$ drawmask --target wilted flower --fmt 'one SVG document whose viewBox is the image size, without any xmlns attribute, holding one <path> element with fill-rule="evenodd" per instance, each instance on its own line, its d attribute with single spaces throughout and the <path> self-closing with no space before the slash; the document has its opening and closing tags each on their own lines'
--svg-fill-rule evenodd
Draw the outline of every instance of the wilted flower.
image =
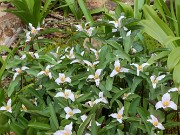
<svg viewBox="0 0 180 135">
<path fill-rule="evenodd" d="M 166 129 L 164 127 L 158 120 L 154 115 L 150 115 L 151 119 L 148 119 L 147 121 L 152 123 L 155 127 L 161 129 L 162 130 Z"/>
<path fill-rule="evenodd" d="M 7 105 L 6 106 L 2 106 L 0 109 L 1 110 L 5 110 L 11 113 L 12 113 L 11 103 L 11 99 L 10 98 L 7 102 Z"/>
<path fill-rule="evenodd" d="M 165 77 L 165 75 L 163 75 L 156 77 L 155 75 L 150 77 L 152 84 L 153 88 L 156 88 L 157 83 Z"/>
<path fill-rule="evenodd" d="M 99 98 L 94 101 L 96 104 L 100 102 L 102 102 L 106 104 L 108 103 L 107 99 L 103 96 L 103 92 L 99 92 Z"/>
<path fill-rule="evenodd" d="M 132 94 L 133 93 L 124 93 L 123 96 L 123 98 L 121 99 L 125 100 L 128 96 Z"/>
<path fill-rule="evenodd" d="M 36 107 L 37 105 L 37 98 L 33 98 L 35 99 L 30 99 L 30 101 L 34 104 L 35 104 Z"/>
<path fill-rule="evenodd" d="M 116 32 L 118 28 L 122 28 L 122 20 L 123 18 L 124 20 L 125 16 L 120 16 L 120 18 L 118 20 L 114 21 L 110 21 L 108 22 L 114 24 L 115 29 L 112 29 L 112 32 Z M 123 28 L 126 32 L 128 29 L 125 27 L 123 27 Z"/>
<path fill-rule="evenodd" d="M 20 111 L 25 111 L 26 113 L 27 109 L 26 106 L 22 104 L 22 110 Z"/>
<path fill-rule="evenodd" d="M 94 52 L 96 59 L 96 61 L 99 57 L 99 54 L 101 50 L 100 48 L 98 51 L 92 48 L 89 49 L 93 52 Z"/>
<path fill-rule="evenodd" d="M 84 122 L 87 118 L 87 116 L 85 114 L 81 116 L 81 120 Z M 96 125 L 98 126 L 102 125 L 96 121 Z M 91 126 L 92 121 L 91 120 L 88 127 L 92 127 Z"/>
<path fill-rule="evenodd" d="M 64 109 L 66 113 L 66 119 L 67 119 L 73 116 L 74 114 L 81 113 L 81 110 L 77 109 L 77 108 L 72 110 L 70 107 L 65 107 Z"/>
<path fill-rule="evenodd" d="M 14 81 L 16 77 L 20 74 L 27 69 L 30 69 L 28 67 L 24 66 L 20 68 L 15 68 L 15 72 L 16 71 L 14 74 L 13 79 Z"/>
<path fill-rule="evenodd" d="M 162 101 L 157 102 L 155 106 L 156 108 L 156 110 L 160 108 L 166 109 L 165 108 L 169 107 L 175 110 L 177 110 L 177 105 L 172 101 L 170 101 L 170 94 L 168 93 L 164 94 L 162 97 Z"/>
<path fill-rule="evenodd" d="M 50 79 L 52 79 L 52 75 L 50 71 L 49 70 L 52 66 L 51 65 L 47 65 L 44 71 L 40 71 L 37 75 L 38 76 L 44 74 L 47 76 L 49 76 Z"/>
<path fill-rule="evenodd" d="M 92 63 L 86 60 L 83 60 L 85 64 L 86 64 L 92 68 L 95 68 L 93 67 L 99 63 L 99 61 L 96 61 Z M 86 70 L 89 71 L 89 68 Z"/>
<path fill-rule="evenodd" d="M 72 127 L 73 129 L 72 125 L 72 121 L 70 124 L 65 126 L 64 129 L 65 130 L 60 130 L 56 131 L 53 135 L 72 135 Z"/>
<path fill-rule="evenodd" d="M 59 85 L 61 84 L 59 83 L 63 83 L 67 82 L 71 83 L 71 79 L 68 77 L 66 77 L 64 73 L 59 73 L 59 77 L 54 81 Z"/>
<path fill-rule="evenodd" d="M 63 97 L 67 99 L 72 99 L 70 100 L 75 101 L 75 97 L 73 93 L 72 94 L 71 90 L 67 89 L 65 89 L 65 92 L 59 92 L 54 96 L 57 97 Z"/>
<path fill-rule="evenodd" d="M 89 75 L 88 78 L 90 79 L 94 79 L 95 82 L 97 87 L 99 86 L 100 80 L 99 76 L 100 76 L 102 69 L 97 69 L 95 73 L 95 75 Z"/>
<path fill-rule="evenodd" d="M 137 69 L 137 76 L 139 76 L 139 72 L 141 71 L 142 72 L 144 67 L 151 64 L 146 63 L 141 64 L 143 65 L 139 65 L 134 63 L 130 65 L 134 65 Z"/>
<path fill-rule="evenodd" d="M 114 77 L 116 75 L 121 72 L 128 72 L 129 69 L 125 68 L 122 68 L 119 61 L 120 60 L 116 60 L 114 64 L 114 69 L 110 75 L 110 77 Z"/>
<path fill-rule="evenodd" d="M 122 115 L 123 116 L 124 107 L 123 107 L 117 112 L 119 113 L 115 113 L 108 115 L 110 116 L 116 119 L 118 119 L 116 120 L 120 123 L 122 123 L 122 117 L 123 119 Z"/>
</svg>

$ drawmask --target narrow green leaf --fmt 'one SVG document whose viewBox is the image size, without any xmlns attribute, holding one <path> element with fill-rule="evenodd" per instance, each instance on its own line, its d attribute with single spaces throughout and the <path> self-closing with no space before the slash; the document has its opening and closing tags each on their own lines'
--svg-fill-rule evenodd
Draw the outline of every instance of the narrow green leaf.
<svg viewBox="0 0 180 135">
<path fill-rule="evenodd" d="M 59 125 L 58 121 L 54 108 L 52 104 L 50 102 L 49 107 L 49 109 L 52 121 L 54 124 L 56 128 L 56 131 L 59 127 Z"/>
<path fill-rule="evenodd" d="M 27 125 L 30 127 L 32 127 L 36 129 L 45 130 L 50 130 L 51 129 L 49 124 L 42 123 L 38 122 L 31 122 Z"/>
</svg>

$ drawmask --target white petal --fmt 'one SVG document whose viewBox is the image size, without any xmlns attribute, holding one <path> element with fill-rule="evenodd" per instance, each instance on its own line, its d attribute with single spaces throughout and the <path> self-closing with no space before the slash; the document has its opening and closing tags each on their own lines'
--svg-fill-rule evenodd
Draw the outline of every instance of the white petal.
<svg viewBox="0 0 180 135">
<path fill-rule="evenodd" d="M 151 119 L 146 120 L 151 123 L 153 123 L 153 120 Z"/>
<path fill-rule="evenodd" d="M 157 102 L 155 106 L 156 108 L 156 110 L 163 107 L 163 105 L 161 101 Z"/>
<path fill-rule="evenodd" d="M 101 79 L 96 79 L 95 81 L 97 88 L 99 86 L 100 80 Z"/>
<path fill-rule="evenodd" d="M 169 92 L 173 92 L 178 91 L 178 88 L 172 88 L 167 91 Z"/>
<path fill-rule="evenodd" d="M 73 131 L 72 130 L 72 122 L 68 125 L 66 125 L 64 129 L 69 132 Z M 69 133 L 69 135 L 70 135 L 70 134 Z"/>
<path fill-rule="evenodd" d="M 67 119 L 71 117 L 71 115 L 67 114 L 66 114 L 65 118 Z"/>
<path fill-rule="evenodd" d="M 93 77 L 94 79 L 94 75 L 89 75 L 88 78 L 92 79 Z"/>
<path fill-rule="evenodd" d="M 65 82 L 71 83 L 71 79 L 68 77 L 66 77 Z"/>
<path fill-rule="evenodd" d="M 108 115 L 110 116 L 117 119 L 117 113 L 113 113 L 113 114 Z"/>
<path fill-rule="evenodd" d="M 110 77 L 113 77 L 119 73 L 115 70 L 114 69 L 110 75 Z"/>
<path fill-rule="evenodd" d="M 143 63 L 142 66 L 143 67 L 150 65 L 149 63 Z"/>
<path fill-rule="evenodd" d="M 151 118 L 154 123 L 155 121 L 158 122 L 158 120 L 154 115 L 150 115 Z"/>
<path fill-rule="evenodd" d="M 116 120 L 120 123 L 122 123 L 122 119 L 118 119 Z"/>
<path fill-rule="evenodd" d="M 7 102 L 7 106 L 11 106 L 11 100 L 10 98 Z"/>
<path fill-rule="evenodd" d="M 52 79 L 52 75 L 50 71 L 48 74 L 48 75 L 50 79 Z"/>
<path fill-rule="evenodd" d="M 59 130 L 54 133 L 52 134 L 55 135 L 64 135 L 64 130 Z"/>
<path fill-rule="evenodd" d="M 6 110 L 6 107 L 4 106 L 3 105 L 0 109 L 1 110 Z"/>
<path fill-rule="evenodd" d="M 30 69 L 28 67 L 24 66 L 20 69 L 23 70 Z"/>
<path fill-rule="evenodd" d="M 59 73 L 59 78 L 64 78 L 65 76 L 65 74 L 63 73 Z"/>
<path fill-rule="evenodd" d="M 87 116 L 86 115 L 82 115 L 81 118 L 82 121 L 84 122 L 86 120 Z"/>
<path fill-rule="evenodd" d="M 96 55 L 97 51 L 95 49 L 91 48 L 89 49 L 94 52 Z"/>
<path fill-rule="evenodd" d="M 81 56 L 83 56 L 85 52 L 83 52 L 85 51 L 81 52 Z"/>
<path fill-rule="evenodd" d="M 129 69 L 125 68 L 121 68 L 121 71 L 119 72 L 125 72 L 125 73 L 129 72 Z"/>
<path fill-rule="evenodd" d="M 151 82 L 152 82 L 156 79 L 155 75 L 154 75 L 150 77 Z"/>
<path fill-rule="evenodd" d="M 160 123 L 158 123 L 158 125 L 156 127 L 162 130 L 165 130 L 164 126 Z"/>
<path fill-rule="evenodd" d="M 167 93 L 163 95 L 162 98 L 162 102 L 166 101 L 170 101 L 170 95 L 171 94 Z"/>
<path fill-rule="evenodd" d="M 37 76 L 44 74 L 45 74 L 45 71 L 42 71 L 38 73 Z"/>
<path fill-rule="evenodd" d="M 34 53 L 35 58 L 38 59 L 39 57 L 38 53 Z"/>
<path fill-rule="evenodd" d="M 102 101 L 102 98 L 98 98 L 100 99 L 97 99 L 93 102 L 96 104 L 97 104 Z"/>
<path fill-rule="evenodd" d="M 99 61 L 97 61 L 92 64 L 95 65 L 99 63 Z"/>
<path fill-rule="evenodd" d="M 77 113 L 81 113 L 81 110 L 77 109 L 73 109 L 73 113 L 76 114 Z"/>
<path fill-rule="evenodd" d="M 155 89 L 157 84 L 156 83 L 152 83 L 153 88 Z"/>
<path fill-rule="evenodd" d="M 65 97 L 64 93 L 63 92 L 59 92 L 53 97 Z"/>
<path fill-rule="evenodd" d="M 47 65 L 46 68 L 46 70 L 49 70 L 52 66 L 51 65 Z"/>
<path fill-rule="evenodd" d="M 131 64 L 129 64 L 135 66 L 137 69 L 139 66 L 140 65 L 133 63 Z"/>
<path fill-rule="evenodd" d="M 114 64 L 114 67 L 120 67 L 120 63 L 119 60 L 116 60 Z"/>
<path fill-rule="evenodd" d="M 23 54 L 21 58 L 19 59 L 24 60 L 26 58 L 26 54 Z"/>
<path fill-rule="evenodd" d="M 127 32 L 126 35 L 126 36 L 130 36 L 131 34 L 131 30 Z"/>
<path fill-rule="evenodd" d="M 75 101 L 75 97 L 73 93 L 72 92 L 69 96 L 69 98 L 73 101 Z"/>
<path fill-rule="evenodd" d="M 137 69 L 137 76 L 139 76 L 140 70 Z"/>
<path fill-rule="evenodd" d="M 123 115 L 124 107 L 122 107 L 118 112 L 118 114 Z"/>
<path fill-rule="evenodd" d="M 13 81 L 15 80 L 15 79 L 19 74 L 17 71 L 15 74 L 14 72 Z"/>
<path fill-rule="evenodd" d="M 159 81 L 161 80 L 166 76 L 164 75 L 160 75 L 162 76 L 159 76 L 155 79 Z"/>
<path fill-rule="evenodd" d="M 65 107 L 64 109 L 66 113 L 68 113 L 72 111 L 73 110 L 69 107 Z"/>
<path fill-rule="evenodd" d="M 78 63 L 80 62 L 78 61 L 80 60 L 76 59 L 74 60 L 69 64 Z"/>
<path fill-rule="evenodd" d="M 86 60 L 83 60 L 85 64 L 86 63 L 89 67 L 90 65 L 91 67 L 92 63 Z"/>
<path fill-rule="evenodd" d="M 177 110 L 177 105 L 172 101 L 170 101 L 170 103 L 168 107 L 173 108 L 171 109 Z"/>
<path fill-rule="evenodd" d="M 102 71 L 102 69 L 97 69 L 95 73 L 96 75 L 100 75 Z"/>
</svg>

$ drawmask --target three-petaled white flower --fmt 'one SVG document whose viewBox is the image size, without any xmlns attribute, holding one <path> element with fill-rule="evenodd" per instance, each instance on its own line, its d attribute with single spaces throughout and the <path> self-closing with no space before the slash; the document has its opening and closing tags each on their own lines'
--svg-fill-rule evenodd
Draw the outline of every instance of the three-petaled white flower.
<svg viewBox="0 0 180 135">
<path fill-rule="evenodd" d="M 89 101 L 84 104 L 89 104 L 90 107 L 92 107 L 96 104 L 95 101 Z"/>
<path fill-rule="evenodd" d="M 147 121 L 152 123 L 155 127 L 161 129 L 162 130 L 166 129 L 164 127 L 158 120 L 154 115 L 150 115 L 151 119 L 148 119 Z"/>
<path fill-rule="evenodd" d="M 112 29 L 112 32 L 116 32 L 118 28 L 122 28 L 122 20 L 123 18 L 124 20 L 125 16 L 121 16 L 117 19 L 119 20 L 114 21 L 110 21 L 108 22 L 114 24 L 115 29 Z M 123 28 L 126 32 L 128 29 L 125 27 L 123 27 Z"/>
<path fill-rule="evenodd" d="M 96 61 L 92 63 L 86 60 L 83 60 L 85 64 L 87 64 L 89 67 L 94 68 L 94 66 L 98 64 L 99 62 L 100 61 Z M 87 71 L 89 71 L 89 68 L 87 68 Z"/>
<path fill-rule="evenodd" d="M 180 92 L 180 86 L 178 87 L 172 88 L 167 91 L 169 92 L 176 92 L 174 91 Z"/>
<path fill-rule="evenodd" d="M 15 68 L 15 72 L 16 71 L 14 74 L 13 79 L 14 81 L 16 77 L 20 74 L 27 69 L 30 69 L 28 67 L 24 66 L 20 68 Z"/>
<path fill-rule="evenodd" d="M 30 33 L 34 35 L 37 35 L 38 34 L 38 30 L 39 31 L 43 28 L 37 27 L 38 28 L 33 27 L 31 23 L 29 23 L 29 29 L 31 30 Z"/>
<path fill-rule="evenodd" d="M 152 83 L 153 88 L 155 89 L 158 82 L 164 78 L 165 76 L 166 75 L 162 75 L 157 77 L 154 75 L 150 77 L 150 79 Z"/>
<path fill-rule="evenodd" d="M 69 59 L 74 59 L 75 57 L 74 52 L 74 48 L 73 46 L 71 50 L 70 50 L 68 55 L 65 56 Z"/>
<path fill-rule="evenodd" d="M 77 108 L 72 110 L 70 107 L 65 107 L 64 109 L 66 113 L 66 117 L 64 118 L 68 119 L 73 116 L 75 115 L 73 114 L 81 113 L 81 110 L 77 109 Z"/>
<path fill-rule="evenodd" d="M 37 75 L 38 76 L 44 74 L 47 76 L 49 76 L 50 79 L 52 79 L 52 75 L 49 69 L 54 66 L 50 65 L 47 65 L 44 71 L 40 71 Z"/>
<path fill-rule="evenodd" d="M 115 113 L 108 115 L 110 116 L 116 119 L 118 119 L 116 120 L 120 123 L 122 123 L 122 117 L 123 119 L 122 115 L 123 116 L 124 107 L 123 107 L 117 112 L 119 113 Z"/>
<path fill-rule="evenodd" d="M 141 64 L 143 65 L 139 65 L 134 63 L 133 63 L 129 65 L 134 65 L 137 69 L 137 76 L 139 76 L 139 72 L 141 71 L 142 72 L 144 67 L 151 64 L 146 63 Z"/>
<path fill-rule="evenodd" d="M 122 68 L 120 64 L 119 60 L 116 60 L 114 64 L 114 69 L 110 75 L 110 77 L 114 77 L 116 75 L 121 72 L 128 72 L 130 70 L 126 68 Z"/>
<path fill-rule="evenodd" d="M 64 129 L 65 130 L 59 130 L 52 134 L 55 135 L 72 135 L 72 127 L 73 129 L 72 125 L 72 121 L 70 124 L 65 126 Z"/>
<path fill-rule="evenodd" d="M 85 114 L 81 116 L 81 120 L 84 122 L 87 118 L 87 116 Z M 102 125 L 96 121 L 96 125 L 98 126 Z M 91 125 L 92 121 L 90 121 L 88 128 L 92 126 Z"/>
<path fill-rule="evenodd" d="M 54 81 L 59 85 L 62 83 L 69 82 L 67 83 L 71 83 L 71 79 L 68 77 L 66 77 L 64 73 L 59 73 L 59 77 Z"/>
<path fill-rule="evenodd" d="M 100 48 L 98 51 L 92 48 L 89 49 L 93 52 L 94 52 L 96 59 L 96 61 L 99 57 L 99 54 L 101 50 Z"/>
<path fill-rule="evenodd" d="M 11 113 L 12 113 L 11 103 L 11 99 L 8 100 L 6 105 L 1 107 L 0 110 L 5 110 Z"/>
<path fill-rule="evenodd" d="M 102 102 L 106 104 L 108 103 L 108 100 L 103 96 L 103 92 L 99 92 L 99 98 L 94 101 L 97 105 L 99 102 Z"/>
<path fill-rule="evenodd" d="M 85 27 L 84 29 L 82 26 L 83 25 L 76 25 L 74 26 L 78 29 L 75 31 L 80 31 L 85 32 L 90 38 L 92 35 L 92 33 L 95 28 L 94 27 L 90 27 L 88 22 L 87 24 L 86 22 Z"/>
<path fill-rule="evenodd" d="M 72 99 L 70 100 L 75 101 L 75 97 L 72 91 L 68 89 L 67 90 L 66 88 L 64 92 L 59 92 L 54 96 L 57 97 L 63 97 L 67 99 Z"/>
<path fill-rule="evenodd" d="M 166 109 L 165 108 L 169 107 L 175 110 L 177 110 L 177 105 L 172 101 L 170 101 L 170 94 L 168 93 L 164 94 L 162 97 L 162 101 L 157 102 L 155 106 L 156 108 L 156 110 L 160 108 Z"/>
<path fill-rule="evenodd" d="M 94 79 L 95 82 L 97 87 L 99 86 L 100 81 L 100 77 L 99 77 L 102 71 L 102 69 L 97 69 L 94 75 L 89 75 L 88 78 L 90 79 Z"/>
</svg>

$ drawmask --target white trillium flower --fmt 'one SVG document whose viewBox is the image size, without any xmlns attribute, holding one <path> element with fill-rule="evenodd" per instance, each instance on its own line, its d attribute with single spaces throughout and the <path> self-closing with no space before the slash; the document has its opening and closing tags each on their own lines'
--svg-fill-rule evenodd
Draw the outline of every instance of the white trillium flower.
<svg viewBox="0 0 180 135">
<path fill-rule="evenodd" d="M 99 57 L 99 54 L 101 50 L 100 48 L 98 51 L 92 48 L 89 49 L 93 52 L 94 52 L 96 59 L 96 61 Z"/>
<path fill-rule="evenodd" d="M 84 30 L 82 26 L 83 25 L 73 25 L 75 26 L 77 30 L 75 31 L 83 31 Z"/>
<path fill-rule="evenodd" d="M 94 101 L 97 105 L 99 102 L 102 102 L 106 104 L 108 103 L 108 100 L 103 96 L 103 92 L 99 92 L 99 98 Z"/>
<path fill-rule="evenodd" d="M 87 118 L 87 116 L 85 114 L 81 116 L 81 120 L 84 122 Z M 96 121 L 96 125 L 98 126 L 102 125 Z M 92 121 L 90 121 L 88 128 L 92 126 L 91 125 Z"/>
<path fill-rule="evenodd" d="M 15 72 L 16 71 L 14 74 L 13 79 L 13 82 L 17 76 L 27 69 L 30 69 L 28 67 L 24 66 L 20 68 L 15 68 Z"/>
<path fill-rule="evenodd" d="M 31 23 L 29 23 L 29 27 L 31 31 L 31 34 L 36 35 L 38 34 L 38 30 L 39 31 L 43 28 L 37 27 L 38 28 L 33 27 Z"/>
<path fill-rule="evenodd" d="M 77 108 L 72 110 L 70 107 L 65 107 L 64 109 L 66 113 L 66 117 L 64 118 L 68 119 L 73 116 L 75 115 L 73 114 L 81 113 L 81 110 L 77 109 Z"/>
<path fill-rule="evenodd" d="M 70 100 L 75 101 L 75 97 L 71 90 L 67 89 L 66 88 L 64 92 L 59 92 L 54 96 L 57 97 L 63 97 L 67 99 L 72 99 Z"/>
<path fill-rule="evenodd" d="M 37 75 L 37 76 L 45 74 L 47 77 L 48 75 L 50 79 L 52 79 L 52 75 L 50 71 L 48 70 L 52 67 L 54 66 L 50 65 L 47 65 L 44 71 L 40 71 Z"/>
<path fill-rule="evenodd" d="M 175 91 L 180 92 L 180 87 L 174 87 L 176 88 L 172 88 L 167 91 L 170 92 L 177 92 Z"/>
<path fill-rule="evenodd" d="M 99 62 L 100 61 L 96 61 L 92 63 L 86 60 L 83 60 L 83 62 L 89 66 L 89 67 L 94 68 L 94 66 L 98 64 Z M 86 70 L 89 71 L 89 68 Z"/>
<path fill-rule="evenodd" d="M 156 108 L 156 110 L 160 108 L 166 109 L 165 108 L 169 107 L 175 110 L 177 110 L 177 105 L 172 101 L 170 101 L 171 97 L 170 99 L 170 94 L 168 93 L 164 94 L 162 97 L 162 101 L 157 102 L 155 106 Z"/>
<path fill-rule="evenodd" d="M 123 98 L 121 99 L 125 100 L 128 96 L 132 94 L 133 93 L 124 93 L 123 96 Z"/>
<path fill-rule="evenodd" d="M 120 64 L 119 60 L 116 60 L 114 64 L 114 69 L 110 75 L 110 77 L 114 77 L 116 75 L 121 72 L 128 72 L 130 70 L 126 68 L 122 68 Z"/>
<path fill-rule="evenodd" d="M 19 59 L 24 60 L 26 58 L 26 54 L 23 54 L 21 58 Z"/>
<path fill-rule="evenodd" d="M 89 101 L 85 103 L 89 104 L 90 107 L 92 107 L 96 104 L 95 101 Z"/>
<path fill-rule="evenodd" d="M 124 107 L 123 107 L 117 112 L 119 113 L 115 113 L 108 115 L 110 116 L 116 119 L 118 119 L 116 120 L 120 123 L 122 123 L 122 117 L 123 119 L 122 115 L 123 116 Z"/>
<path fill-rule="evenodd" d="M 165 76 L 166 75 L 162 75 L 157 77 L 154 75 L 155 76 L 151 76 L 150 79 L 152 83 L 153 88 L 155 89 L 158 82 L 164 78 Z"/>
<path fill-rule="evenodd" d="M 30 54 L 32 58 L 34 58 L 38 59 L 39 57 L 38 53 L 30 52 L 28 53 Z"/>
<path fill-rule="evenodd" d="M 68 55 L 65 56 L 69 59 L 74 59 L 75 58 L 74 51 L 74 46 L 70 51 Z"/>
<path fill-rule="evenodd" d="M 163 130 L 165 130 L 164 126 L 162 125 L 154 115 L 150 115 L 151 119 L 148 119 L 147 121 L 152 123 L 156 128 Z"/>
<path fill-rule="evenodd" d="M 53 135 L 72 135 L 72 127 L 73 129 L 72 125 L 72 121 L 70 124 L 65 126 L 64 129 L 65 130 L 60 130 L 56 131 Z"/>
<path fill-rule="evenodd" d="M 30 101 L 34 104 L 35 104 L 36 107 L 37 105 L 37 98 L 33 98 L 35 99 L 30 99 Z"/>
<path fill-rule="evenodd" d="M 141 64 L 143 65 L 139 65 L 134 63 L 129 65 L 134 65 L 137 69 L 137 76 L 139 76 L 140 70 L 142 72 L 144 67 L 149 65 L 151 64 L 146 63 Z"/>
<path fill-rule="evenodd" d="M 11 103 L 11 99 L 10 98 L 7 102 L 7 105 L 6 106 L 2 106 L 0 109 L 1 110 L 5 110 L 11 113 L 12 113 Z"/>
<path fill-rule="evenodd" d="M 100 78 L 99 77 L 102 71 L 102 69 L 97 69 L 94 75 L 89 75 L 88 78 L 90 79 L 94 79 L 95 82 L 97 87 L 98 87 L 100 82 Z"/>
<path fill-rule="evenodd" d="M 67 83 L 71 83 L 71 79 L 68 77 L 66 77 L 64 73 L 59 73 L 59 77 L 54 81 L 59 85 L 62 83 L 69 82 Z"/>
</svg>

